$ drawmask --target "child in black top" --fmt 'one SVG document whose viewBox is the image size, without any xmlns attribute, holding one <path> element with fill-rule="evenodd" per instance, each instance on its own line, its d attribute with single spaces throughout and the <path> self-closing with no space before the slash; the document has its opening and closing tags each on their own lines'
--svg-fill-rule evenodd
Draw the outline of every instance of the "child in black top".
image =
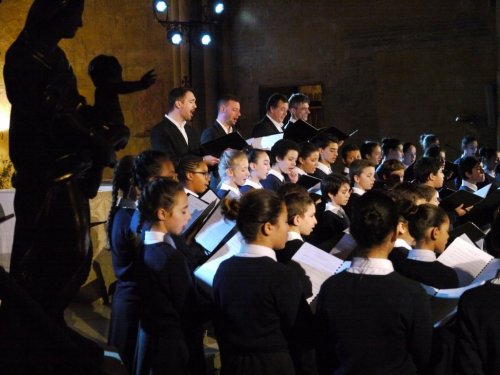
<svg viewBox="0 0 500 375">
<path fill-rule="evenodd" d="M 349 227 L 350 221 L 344 209 L 348 202 L 350 197 L 350 187 L 348 178 L 339 174 L 333 173 L 325 178 L 321 183 L 321 192 L 325 204 L 323 212 L 320 212 L 318 216 L 318 224 L 314 230 L 309 241 L 313 244 L 329 252 L 344 234 L 344 230 Z"/>
<path fill-rule="evenodd" d="M 267 151 L 258 149 L 251 149 L 247 154 L 249 165 L 249 169 L 250 175 L 245 182 L 243 186 L 239 187 L 242 194 L 250 190 L 255 189 L 262 189 L 263 187 L 261 183 L 262 180 L 266 179 L 267 176 L 270 169 L 270 159 Z"/>
<path fill-rule="evenodd" d="M 270 158 L 272 167 L 269 172 L 265 180 L 262 181 L 263 188 L 276 191 L 285 183 L 285 176 L 292 175 L 295 168 L 300 149 L 299 144 L 287 139 L 282 139 L 275 143 L 271 149 L 271 153 Z"/>
<path fill-rule="evenodd" d="M 278 262 L 286 264 L 290 261 L 293 256 L 302 245 L 304 242 L 303 236 L 309 236 L 317 223 L 316 216 L 315 218 L 316 207 L 311 197 L 306 193 L 293 192 L 285 195 L 283 198 L 287 207 L 288 217 L 288 223 L 289 227 L 286 244 L 284 248 L 276 253 Z"/>
<path fill-rule="evenodd" d="M 500 277 L 496 277 L 482 286 L 466 291 L 461 297 L 458 304 L 456 341 L 454 360 L 454 374 L 461 375 L 481 374 L 488 375 L 500 374 L 500 343 L 498 339 L 500 335 L 500 326 L 498 316 L 500 309 Z"/>
<path fill-rule="evenodd" d="M 353 214 L 350 231 L 358 245 L 351 267 L 345 271 L 331 277 L 322 285 L 317 302 L 317 360 L 320 374 L 414 374 L 426 368 L 430 355 L 432 331 L 431 315 L 428 297 L 418 283 L 401 276 L 393 270 L 391 262 L 387 258 L 395 242 L 398 216 L 395 204 L 391 199 L 381 192 L 371 191 L 360 197 L 353 208 Z"/>
<path fill-rule="evenodd" d="M 439 207 L 429 204 L 424 204 L 418 206 L 413 214 L 408 216 L 410 234 L 416 241 L 415 249 L 410 250 L 406 259 L 394 259 L 394 268 L 403 275 L 430 286 L 447 289 L 459 287 L 459 281 L 456 272 L 451 268 L 437 261 L 436 260 L 436 253 L 440 254 L 445 250 L 449 235 L 448 233 L 450 221 L 445 211 Z"/>
<path fill-rule="evenodd" d="M 238 198 L 241 196 L 240 187 L 243 186 L 249 176 L 248 161 L 246 154 L 242 151 L 231 149 L 227 149 L 221 154 L 218 169 L 221 181 L 216 192 L 218 197 L 222 198 L 228 194 L 232 198 Z"/>
<path fill-rule="evenodd" d="M 264 189 L 255 189 L 243 195 L 240 201 L 225 200 L 224 212 L 229 219 L 236 219 L 237 225 L 245 241 L 240 253 L 222 262 L 214 278 L 213 291 L 214 300 L 218 310 L 215 326 L 221 355 L 221 373 L 234 375 L 243 374 L 278 375 L 307 374 L 316 374 L 312 356 L 312 313 L 305 299 L 296 273 L 284 265 L 277 262 L 274 249 L 281 249 L 285 246 L 288 228 L 286 207 L 280 197 L 274 192 Z"/>
<path fill-rule="evenodd" d="M 170 236 L 181 234 L 190 217 L 187 201 L 187 196 L 180 184 L 172 179 L 158 178 L 149 183 L 141 193 L 138 205 L 141 221 L 148 229 L 144 232 L 143 239 L 144 243 L 141 252 L 140 284 L 142 297 L 142 310 L 138 346 L 136 357 L 136 369 L 142 373 L 205 374 L 201 323 L 197 316 L 198 307 L 196 290 L 188 262 L 181 252 L 177 250 L 175 242 Z"/>
<path fill-rule="evenodd" d="M 354 202 L 361 196 L 368 191 L 372 189 L 375 183 L 375 167 L 372 163 L 367 160 L 359 159 L 352 162 L 349 169 L 349 175 L 351 183 L 352 189 L 351 195 L 349 201 L 347 206 L 346 204 L 346 211 L 348 216 L 351 217 L 351 207 Z"/>
<path fill-rule="evenodd" d="M 157 176 L 174 176 L 172 162 L 160 151 L 145 150 L 135 158 L 129 157 L 122 158 L 115 168 L 113 183 L 113 199 L 108 221 L 108 233 L 111 251 L 113 269 L 117 280 L 112 302 L 112 309 L 109 333 L 109 343 L 117 348 L 121 358 L 130 373 L 131 372 L 135 350 L 141 303 L 137 275 L 137 261 L 135 231 L 130 228 L 136 205 L 136 193 L 144 187 L 150 178 Z M 119 201 L 117 197 L 119 190 L 122 195 Z"/>
<path fill-rule="evenodd" d="M 339 146 L 339 142 L 337 138 L 328 134 L 324 133 L 319 135 L 314 139 L 314 143 L 318 148 L 320 156 L 318 164 L 314 176 L 321 179 L 332 173 L 332 167 L 336 160 L 338 156 Z"/>
</svg>

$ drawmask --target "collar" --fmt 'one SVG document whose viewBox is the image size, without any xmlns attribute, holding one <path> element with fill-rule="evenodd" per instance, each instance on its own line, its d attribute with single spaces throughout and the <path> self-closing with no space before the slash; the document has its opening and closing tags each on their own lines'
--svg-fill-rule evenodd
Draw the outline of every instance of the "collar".
<svg viewBox="0 0 500 375">
<path fill-rule="evenodd" d="M 222 128 L 226 134 L 228 134 L 232 132 L 232 125 L 228 131 L 227 127 L 218 120 L 215 121 L 222 127 Z"/>
<path fill-rule="evenodd" d="M 271 118 L 267 113 L 266 115 L 269 120 L 270 120 L 280 133 L 284 132 L 283 131 L 283 124 L 281 123 L 276 122 L 275 120 Z"/>
<path fill-rule="evenodd" d="M 167 114 L 165 114 L 165 117 L 178 127 L 178 128 L 183 129 L 186 124 L 186 121 L 179 122 L 175 120 Z"/>
<path fill-rule="evenodd" d="M 295 167 L 295 171 L 297 172 L 299 176 L 302 175 L 306 175 L 307 173 L 305 171 L 298 167 Z"/>
<path fill-rule="evenodd" d="M 285 180 L 285 179 L 281 172 L 279 172 L 271 168 L 268 173 L 268 175 L 272 175 L 276 177 L 282 182 L 286 181 Z"/>
<path fill-rule="evenodd" d="M 496 285 L 500 285 L 500 277 L 498 277 L 493 279 L 492 278 L 491 283 Z"/>
<path fill-rule="evenodd" d="M 404 239 L 398 238 L 395 242 L 394 247 L 401 247 L 405 248 L 409 250 L 412 250 L 412 248 Z"/>
<path fill-rule="evenodd" d="M 346 271 L 354 274 L 377 275 L 386 275 L 395 272 L 391 261 L 387 259 L 373 258 L 366 258 L 354 257 L 351 266 Z"/>
<path fill-rule="evenodd" d="M 345 212 L 343 208 L 331 202 L 327 202 L 325 205 L 325 211 L 330 211 L 338 216 L 344 217 L 346 216 Z"/>
<path fill-rule="evenodd" d="M 358 187 L 353 187 L 352 189 L 352 193 L 355 193 L 362 196 L 362 195 L 366 193 L 367 192 L 363 189 Z"/>
<path fill-rule="evenodd" d="M 192 195 L 198 198 L 199 198 L 199 195 L 196 193 L 190 190 L 185 187 L 184 188 L 184 192 L 187 194 Z"/>
<path fill-rule="evenodd" d="M 241 196 L 241 193 L 239 189 L 229 185 L 223 182 L 221 185 L 220 189 L 223 190 L 228 190 L 234 193 L 237 197 Z"/>
<path fill-rule="evenodd" d="M 268 247 L 259 245 L 251 244 L 247 244 L 241 248 L 240 253 L 236 254 L 236 256 L 244 257 L 248 257 L 252 258 L 257 257 L 262 257 L 266 256 L 271 258 L 275 261 L 277 260 L 276 258 L 276 254 L 274 250 Z"/>
<path fill-rule="evenodd" d="M 292 118 L 294 117 L 290 117 L 289 120 L 290 123 L 294 123 L 299 120 L 297 119 Z"/>
<path fill-rule="evenodd" d="M 344 167 L 343 172 L 345 174 L 349 175 L 349 167 Z"/>
<path fill-rule="evenodd" d="M 287 241 L 296 240 L 298 239 L 299 240 L 303 242 L 303 239 L 300 233 L 292 231 L 289 231 L 287 234 Z"/>
<path fill-rule="evenodd" d="M 493 178 L 497 177 L 496 176 L 496 174 L 494 170 L 489 170 L 486 166 L 482 169 L 484 169 L 484 173 L 488 175 Z"/>
<path fill-rule="evenodd" d="M 331 174 L 332 172 L 332 171 L 331 167 L 330 167 L 325 164 L 321 162 L 318 162 L 318 164 L 317 168 L 321 170 L 322 171 L 327 174 Z"/>
<path fill-rule="evenodd" d="M 263 189 L 263 186 L 259 183 L 255 182 L 249 178 L 249 179 L 246 180 L 244 185 L 254 187 L 252 188 L 259 189 Z"/>
<path fill-rule="evenodd" d="M 147 245 L 153 244 L 161 242 L 164 242 L 164 240 L 166 233 L 154 231 L 145 231 L 144 244 Z"/>
<path fill-rule="evenodd" d="M 466 187 L 474 191 L 474 192 L 478 190 L 478 189 L 477 185 L 469 182 L 465 180 L 462 180 L 461 188 L 462 187 Z"/>
<path fill-rule="evenodd" d="M 407 259 L 410 259 L 425 262 L 432 262 L 436 261 L 436 255 L 432 250 L 418 249 L 411 249 L 408 254 Z"/>
</svg>

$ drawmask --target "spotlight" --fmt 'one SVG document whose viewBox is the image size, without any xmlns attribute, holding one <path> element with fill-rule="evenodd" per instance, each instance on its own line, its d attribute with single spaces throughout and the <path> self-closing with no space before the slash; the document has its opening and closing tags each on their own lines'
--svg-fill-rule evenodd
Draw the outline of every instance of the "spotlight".
<svg viewBox="0 0 500 375">
<path fill-rule="evenodd" d="M 172 29 L 167 33 L 167 37 L 172 44 L 177 45 L 181 44 L 183 39 L 183 36 L 181 31 L 177 29 Z"/>
<path fill-rule="evenodd" d="M 207 32 L 202 32 L 200 36 L 200 40 L 202 44 L 202 45 L 207 46 L 211 43 L 212 39 L 210 34 Z"/>
<path fill-rule="evenodd" d="M 215 1 L 213 7 L 214 11 L 216 14 L 220 14 L 223 13 L 224 9 L 224 2 L 222 1 Z"/>
<path fill-rule="evenodd" d="M 163 0 L 154 0 L 154 8 L 157 12 L 162 13 L 166 12 L 168 8 L 168 4 L 167 1 Z"/>
</svg>

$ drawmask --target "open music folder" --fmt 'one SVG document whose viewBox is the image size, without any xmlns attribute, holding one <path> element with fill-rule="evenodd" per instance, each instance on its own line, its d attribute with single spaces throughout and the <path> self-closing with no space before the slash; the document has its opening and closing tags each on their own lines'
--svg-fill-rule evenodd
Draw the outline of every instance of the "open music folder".
<svg viewBox="0 0 500 375">
<path fill-rule="evenodd" d="M 222 214 L 220 200 L 209 214 L 206 220 L 194 237 L 194 240 L 200 245 L 208 251 L 208 253 L 212 253 L 220 245 L 222 240 L 235 228 L 236 222 L 225 218 Z"/>
<path fill-rule="evenodd" d="M 283 139 L 284 133 L 279 133 L 277 134 L 271 135 L 263 137 L 255 138 L 251 138 L 246 140 L 247 144 L 251 146 L 255 149 L 259 149 L 269 151 L 275 143 L 282 139 Z"/>
<path fill-rule="evenodd" d="M 343 260 L 314 246 L 309 243 L 305 242 L 294 255 L 291 260 L 299 264 L 311 281 L 312 287 L 312 295 L 306 300 L 311 304 L 318 294 L 322 284 L 331 276 L 341 272 L 350 266 L 351 262 Z"/>
<path fill-rule="evenodd" d="M 460 284 L 460 288 L 448 289 L 439 289 L 421 284 L 431 297 L 431 307 L 434 324 L 435 327 L 443 326 L 452 319 L 455 313 L 459 298 L 466 290 L 482 285 L 495 277 L 498 269 L 500 269 L 500 259 L 497 259 L 476 247 L 472 241 L 465 234 L 460 237 L 457 237 L 436 260 L 454 269 L 457 273 Z"/>
</svg>

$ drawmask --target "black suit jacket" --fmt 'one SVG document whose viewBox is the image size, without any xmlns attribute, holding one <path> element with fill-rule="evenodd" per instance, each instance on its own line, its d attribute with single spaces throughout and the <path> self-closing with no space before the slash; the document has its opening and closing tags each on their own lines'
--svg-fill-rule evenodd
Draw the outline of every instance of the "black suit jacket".
<svg viewBox="0 0 500 375">
<path fill-rule="evenodd" d="M 257 138 L 271 135 L 278 134 L 280 133 L 276 127 L 270 119 L 266 116 L 255 125 L 253 130 L 252 132 L 252 136 L 253 138 Z"/>
<path fill-rule="evenodd" d="M 200 138 L 198 132 L 193 126 L 186 124 L 185 128 L 188 138 L 188 145 L 186 142 L 182 134 L 175 124 L 166 118 L 165 118 L 151 129 L 151 145 L 152 149 L 164 152 L 176 163 L 183 156 L 189 154 L 201 156 L 200 147 Z"/>
<path fill-rule="evenodd" d="M 202 133 L 201 138 L 201 144 L 203 144 L 224 136 L 227 134 L 220 124 L 216 121 L 215 121 L 213 126 L 210 127 L 205 129 Z M 233 128 L 232 133 L 234 130 Z"/>
</svg>

